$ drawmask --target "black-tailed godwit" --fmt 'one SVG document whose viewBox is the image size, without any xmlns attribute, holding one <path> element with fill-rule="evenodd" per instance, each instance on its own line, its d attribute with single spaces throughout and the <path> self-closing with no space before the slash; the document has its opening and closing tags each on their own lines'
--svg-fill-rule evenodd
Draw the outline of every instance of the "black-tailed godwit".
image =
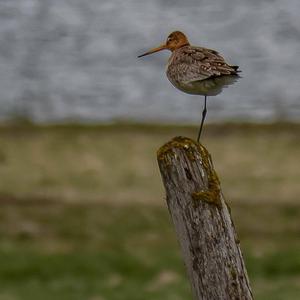
<svg viewBox="0 0 300 300">
<path fill-rule="evenodd" d="M 234 83 L 239 78 L 238 73 L 238 66 L 229 65 L 217 51 L 201 47 L 191 46 L 185 34 L 179 31 L 174 31 L 168 37 L 166 43 L 143 54 L 137 57 L 145 56 L 162 50 L 170 50 L 172 53 L 168 61 L 166 72 L 166 74 L 169 80 L 175 87 L 184 92 L 190 94 L 203 95 L 205 96 L 201 122 L 198 134 L 197 141 L 199 142 L 204 121 L 206 116 L 207 110 L 206 104 L 207 100 L 207 96 L 214 96 L 220 93 L 223 88 Z"/>
</svg>

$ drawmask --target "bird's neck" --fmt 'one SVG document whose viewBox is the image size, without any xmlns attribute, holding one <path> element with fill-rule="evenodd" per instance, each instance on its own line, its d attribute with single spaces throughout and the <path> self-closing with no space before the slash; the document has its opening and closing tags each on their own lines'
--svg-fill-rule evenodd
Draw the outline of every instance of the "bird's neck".
<svg viewBox="0 0 300 300">
<path fill-rule="evenodd" d="M 177 50 L 181 48 L 186 46 L 190 46 L 189 42 L 187 41 L 185 42 L 183 42 L 177 45 L 176 48 L 173 49 L 172 52 Z"/>
</svg>

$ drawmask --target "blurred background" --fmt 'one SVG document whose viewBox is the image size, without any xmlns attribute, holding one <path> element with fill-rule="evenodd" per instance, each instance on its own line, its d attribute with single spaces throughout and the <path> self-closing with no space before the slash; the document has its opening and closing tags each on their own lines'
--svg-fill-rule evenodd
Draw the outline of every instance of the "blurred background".
<svg viewBox="0 0 300 300">
<path fill-rule="evenodd" d="M 165 203 L 164 192 L 156 161 L 156 150 L 175 135 L 184 135 L 195 139 L 203 105 L 202 97 L 183 94 L 170 84 L 165 75 L 165 66 L 170 53 L 163 52 L 137 60 L 137 55 L 164 42 L 170 31 L 180 30 L 186 33 L 192 44 L 216 49 L 232 64 L 241 66 L 242 79 L 216 97 L 209 97 L 207 122 L 202 141 L 212 155 L 225 197 L 230 204 L 256 299 L 300 299 L 300 173 L 299 164 L 300 142 L 300 104 L 299 77 L 300 29 L 298 0 L 290 0 L 288 4 L 279 0 L 175 1 L 101 0 L 11 0 L 0 2 L 0 242 L 0 300 L 33 299 L 85 299 L 89 300 L 190 299 L 191 295 L 179 249 Z"/>
</svg>

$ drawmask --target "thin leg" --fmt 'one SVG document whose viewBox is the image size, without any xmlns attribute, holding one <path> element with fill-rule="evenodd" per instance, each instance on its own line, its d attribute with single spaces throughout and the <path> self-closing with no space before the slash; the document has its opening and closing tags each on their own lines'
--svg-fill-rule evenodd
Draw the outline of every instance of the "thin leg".
<svg viewBox="0 0 300 300">
<path fill-rule="evenodd" d="M 205 94 L 204 104 L 204 108 L 202 112 L 202 118 L 200 128 L 198 134 L 197 141 L 199 144 L 200 139 L 203 126 L 207 111 L 206 104 L 207 97 Z"/>
</svg>

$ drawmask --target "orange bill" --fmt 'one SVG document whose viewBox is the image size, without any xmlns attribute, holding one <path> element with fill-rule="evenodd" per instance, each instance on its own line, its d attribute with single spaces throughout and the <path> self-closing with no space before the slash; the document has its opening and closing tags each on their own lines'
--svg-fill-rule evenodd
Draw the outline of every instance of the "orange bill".
<svg viewBox="0 0 300 300">
<path fill-rule="evenodd" d="M 147 52 L 143 54 L 138 56 L 138 58 L 154 53 L 159 51 L 167 49 L 166 45 L 164 44 L 160 46 L 152 49 Z"/>
</svg>

